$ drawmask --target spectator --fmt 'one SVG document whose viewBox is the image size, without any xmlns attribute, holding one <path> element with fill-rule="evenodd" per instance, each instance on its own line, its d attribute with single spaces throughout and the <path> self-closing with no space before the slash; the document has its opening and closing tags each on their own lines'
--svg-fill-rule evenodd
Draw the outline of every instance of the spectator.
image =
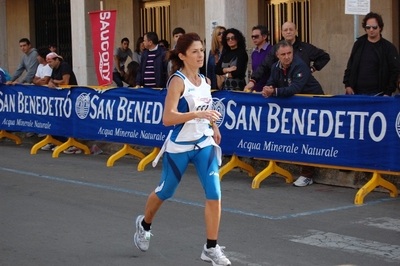
<svg viewBox="0 0 400 266">
<path fill-rule="evenodd" d="M 270 77 L 263 89 L 262 94 L 265 97 L 275 96 L 278 97 L 289 97 L 295 94 L 324 94 L 319 82 L 314 78 L 308 65 L 298 56 L 294 54 L 294 49 L 290 42 L 283 40 L 276 45 L 276 56 L 278 57 L 278 61 L 272 65 Z M 314 167 L 307 166 L 303 166 L 301 170 L 301 175 L 293 184 L 298 187 L 304 187 L 313 183 Z"/>
<path fill-rule="evenodd" d="M 130 48 L 129 47 L 129 39 L 125 37 L 121 41 L 121 46 L 115 49 L 114 52 L 114 59 L 115 61 L 113 73 L 113 80 L 116 84 L 119 87 L 123 87 L 123 78 L 125 74 L 125 64 L 128 57 L 129 56 L 133 61 L 133 54 Z"/>
<path fill-rule="evenodd" d="M 297 29 L 296 25 L 292 22 L 285 22 L 282 26 L 282 33 L 283 39 L 291 43 L 294 50 L 294 54 L 300 57 L 310 68 L 312 73 L 316 71 L 320 71 L 330 60 L 329 54 L 322 50 L 310 44 L 301 41 L 297 36 Z M 257 67 L 256 71 L 252 73 L 251 78 L 246 86 L 245 90 L 252 90 L 255 84 L 261 80 L 265 76 L 270 75 L 272 63 L 273 64 L 279 60 L 276 56 L 276 46 L 270 52 L 264 59 L 262 63 Z"/>
<path fill-rule="evenodd" d="M 67 62 L 63 61 L 63 58 L 59 55 L 53 52 L 51 52 L 46 56 L 46 60 L 49 66 L 53 69 L 51 77 L 47 87 L 51 88 L 55 88 L 61 85 L 78 85 L 75 75 L 71 67 Z M 82 152 L 81 150 L 74 146 L 72 146 L 62 152 L 69 154 L 78 154 Z M 54 150 L 55 146 L 52 144 L 47 144 L 40 149 L 44 150 Z M 63 143 L 67 140 L 63 137 L 53 136 L 57 139 Z"/>
<path fill-rule="evenodd" d="M 136 42 L 135 50 L 134 50 L 133 54 L 133 58 L 132 60 L 137 62 L 140 66 L 141 60 L 141 55 L 144 49 L 145 49 L 143 41 L 144 40 L 143 37 L 139 37 Z"/>
<path fill-rule="evenodd" d="M 25 38 L 22 38 L 19 42 L 20 48 L 21 50 L 24 54 L 21 61 L 14 74 L 11 78 L 6 84 L 9 85 L 14 85 L 18 83 L 17 80 L 22 74 L 25 70 L 26 71 L 26 75 L 22 78 L 21 83 L 32 83 L 38 65 L 37 56 L 38 54 L 35 48 L 32 48 L 29 39 Z"/>
<path fill-rule="evenodd" d="M 215 73 L 215 67 L 219 60 L 220 59 L 223 48 L 222 39 L 223 34 L 226 29 L 225 27 L 221 26 L 216 26 L 212 32 L 211 47 L 208 58 L 207 67 L 207 76 L 211 81 L 211 88 L 214 89 L 218 89 L 217 84 L 217 77 Z"/>
<path fill-rule="evenodd" d="M 52 42 L 49 46 L 50 53 L 51 52 L 57 53 L 57 44 L 53 43 Z"/>
<path fill-rule="evenodd" d="M 52 73 L 52 69 L 48 64 L 46 60 L 46 56 L 50 53 L 49 49 L 45 47 L 38 49 L 38 54 L 37 59 L 39 63 L 36 72 L 33 82 L 36 85 L 46 85 L 49 83 Z"/>
<path fill-rule="evenodd" d="M 162 151 L 152 163 L 156 164 L 159 158 L 163 154 L 163 171 L 159 185 L 149 196 L 146 205 L 144 215 L 139 215 L 136 219 L 136 232 L 134 236 L 134 242 L 137 248 L 142 251 L 148 251 L 151 235 L 151 225 L 157 212 L 165 200 L 173 196 L 189 163 L 194 163 L 206 196 L 205 210 L 206 234 L 207 241 L 202 250 L 201 259 L 208 262 L 212 262 L 212 265 L 232 265 L 217 242 L 221 212 L 221 192 L 218 166 L 221 162 L 221 151 L 218 145 L 222 139 L 217 125 L 211 122 L 218 120 L 221 114 L 217 111 L 212 109 L 212 98 L 209 85 L 205 77 L 198 73 L 203 61 L 204 54 L 203 45 L 200 37 L 194 33 L 189 33 L 181 36 L 173 50 L 169 51 L 168 56 L 173 65 L 172 69 L 173 73 L 169 81 L 163 116 L 163 123 L 167 126 L 175 126 L 172 132 L 165 141 Z"/>
<path fill-rule="evenodd" d="M 173 49 L 175 49 L 176 44 L 180 36 L 183 36 L 181 35 L 185 34 L 185 30 L 184 29 L 180 27 L 176 27 L 176 29 L 175 27 L 172 33 L 173 40 L 174 46 L 173 44 Z"/>
<path fill-rule="evenodd" d="M 125 72 L 124 81 L 129 84 L 127 85 L 130 87 L 135 87 L 136 85 L 136 80 L 137 74 L 139 70 L 139 65 L 136 61 L 132 61 L 128 64 L 127 68 L 127 72 Z"/>
<path fill-rule="evenodd" d="M 11 78 L 8 72 L 2 68 L 0 66 L 0 85 L 1 83 L 3 84 L 7 82 Z"/>
<path fill-rule="evenodd" d="M 141 58 L 141 62 L 138 74 L 136 80 L 136 86 L 153 87 L 163 88 L 166 86 L 167 72 L 167 61 L 165 60 L 166 50 L 163 48 L 158 46 L 158 35 L 154 32 L 147 32 L 144 36 L 144 45 L 146 50 L 143 51 Z"/>
<path fill-rule="evenodd" d="M 252 72 L 255 72 L 257 68 L 262 62 L 272 49 L 274 47 L 268 43 L 268 30 L 265 26 L 261 25 L 257 25 L 252 28 L 252 33 L 251 37 L 255 46 L 256 46 L 253 51 L 251 55 L 252 63 Z M 266 74 L 255 85 L 253 88 L 253 91 L 261 92 L 263 87 L 266 83 L 269 78 L 270 74 Z"/>
<path fill-rule="evenodd" d="M 52 74 L 49 82 L 48 85 L 49 88 L 55 88 L 60 85 L 78 85 L 75 74 L 73 72 L 71 67 L 67 62 L 63 61 L 63 58 L 57 54 L 53 52 L 51 52 L 46 56 L 46 60 L 48 64 L 52 69 Z"/>
<path fill-rule="evenodd" d="M 354 44 L 347 65 L 344 75 L 343 82 L 345 84 L 346 94 L 361 94 L 375 96 L 381 95 L 390 96 L 396 91 L 397 84 L 396 84 L 400 71 L 398 51 L 394 45 L 385 39 L 381 35 L 384 25 L 381 15 L 371 12 L 364 17 L 362 22 L 362 26 L 365 30 L 366 34 L 358 38 Z"/>
<path fill-rule="evenodd" d="M 220 59 L 217 64 L 214 72 L 218 75 L 226 75 L 225 84 L 223 85 L 223 89 L 232 90 L 243 90 L 246 84 L 245 79 L 247 67 L 248 59 L 248 55 L 246 50 L 246 46 L 245 39 L 242 33 L 238 30 L 234 28 L 231 28 L 224 31 L 222 39 L 223 47 L 223 52 Z"/>
<path fill-rule="evenodd" d="M 172 33 L 173 43 L 173 48 L 171 49 L 175 49 L 175 46 L 180 36 L 183 36 L 181 35 L 185 34 L 185 30 L 183 28 L 179 27 L 176 28 L 175 27 Z M 168 62 L 167 67 L 167 73 L 168 77 L 172 74 L 171 71 L 172 67 L 172 63 L 170 62 Z"/>
<path fill-rule="evenodd" d="M 159 47 L 162 47 L 166 49 L 167 50 L 169 50 L 169 42 L 167 40 L 163 39 L 161 40 L 160 40 L 158 44 L 159 44 Z"/>
</svg>

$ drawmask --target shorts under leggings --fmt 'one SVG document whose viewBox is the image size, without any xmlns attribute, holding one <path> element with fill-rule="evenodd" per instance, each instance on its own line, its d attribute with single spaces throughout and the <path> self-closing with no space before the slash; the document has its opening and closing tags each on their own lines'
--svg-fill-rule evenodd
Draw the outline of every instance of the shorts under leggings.
<svg viewBox="0 0 400 266">
<path fill-rule="evenodd" d="M 157 195 L 161 200 L 165 200 L 173 196 L 189 163 L 192 162 L 195 166 L 206 196 L 206 200 L 219 200 L 221 197 L 221 191 L 219 175 L 219 169 L 213 146 L 208 146 L 203 148 L 181 153 L 171 153 L 165 152 L 163 156 L 163 166 L 161 180 L 155 191 Z"/>
</svg>

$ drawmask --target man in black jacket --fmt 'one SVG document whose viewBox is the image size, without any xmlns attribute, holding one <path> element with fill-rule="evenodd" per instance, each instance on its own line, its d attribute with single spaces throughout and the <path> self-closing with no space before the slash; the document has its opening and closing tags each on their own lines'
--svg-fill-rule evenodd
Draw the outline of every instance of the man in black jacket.
<svg viewBox="0 0 400 266">
<path fill-rule="evenodd" d="M 285 22 L 282 26 L 282 35 L 284 39 L 289 42 L 293 46 L 294 54 L 300 57 L 311 70 L 311 72 L 320 71 L 330 60 L 330 55 L 323 50 L 316 47 L 308 43 L 302 42 L 297 36 L 297 30 L 296 25 L 292 22 Z M 271 68 L 272 64 L 278 61 L 276 54 L 277 49 L 275 44 L 274 47 L 259 66 L 256 71 L 252 73 L 251 79 L 244 89 L 246 91 L 250 91 L 254 86 L 263 76 L 267 75 L 271 72 Z"/>
<path fill-rule="evenodd" d="M 319 82 L 312 76 L 309 66 L 298 56 L 294 54 L 294 49 L 288 41 L 283 40 L 276 45 L 277 50 L 276 55 L 278 57 L 279 61 L 273 64 L 271 70 L 271 75 L 266 86 L 263 87 L 262 95 L 267 98 L 271 96 L 284 97 L 289 97 L 295 94 L 324 94 Z M 314 167 L 310 166 L 303 166 L 301 170 L 301 175 L 293 184 L 298 187 L 302 187 L 310 185 L 313 183 Z"/>
<path fill-rule="evenodd" d="M 370 12 L 363 18 L 362 26 L 365 30 L 366 34 L 358 38 L 354 44 L 347 65 L 344 75 L 343 82 L 345 84 L 346 94 L 359 94 L 375 96 L 382 95 L 387 96 L 391 96 L 396 89 L 397 85 L 396 83 L 399 75 L 399 55 L 395 46 L 381 36 L 384 24 L 381 16 L 376 13 Z"/>
</svg>

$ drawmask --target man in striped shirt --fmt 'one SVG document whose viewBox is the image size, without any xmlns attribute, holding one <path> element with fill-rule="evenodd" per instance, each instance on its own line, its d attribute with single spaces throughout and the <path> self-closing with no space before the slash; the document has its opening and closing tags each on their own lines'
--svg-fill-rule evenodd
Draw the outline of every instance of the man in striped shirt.
<svg viewBox="0 0 400 266">
<path fill-rule="evenodd" d="M 167 79 L 167 61 L 165 60 L 166 50 L 162 47 L 158 46 L 158 42 L 159 42 L 157 34 L 154 32 L 147 32 L 144 36 L 144 45 L 146 49 L 143 52 L 141 56 L 141 62 L 138 74 L 136 80 L 136 85 L 144 87 L 159 88 L 165 88 Z"/>
</svg>

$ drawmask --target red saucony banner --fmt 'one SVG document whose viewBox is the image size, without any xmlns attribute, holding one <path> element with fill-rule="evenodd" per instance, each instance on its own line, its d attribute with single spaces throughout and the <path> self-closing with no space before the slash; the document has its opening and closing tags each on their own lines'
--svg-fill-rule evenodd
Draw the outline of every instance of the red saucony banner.
<svg viewBox="0 0 400 266">
<path fill-rule="evenodd" d="M 91 21 L 92 31 L 93 48 L 95 65 L 95 69 L 97 77 L 98 82 L 100 86 L 105 85 L 110 85 L 113 81 L 112 77 L 113 63 L 113 51 L 115 30 L 116 18 L 116 10 L 106 10 L 102 11 L 89 12 L 90 17 Z"/>
</svg>

